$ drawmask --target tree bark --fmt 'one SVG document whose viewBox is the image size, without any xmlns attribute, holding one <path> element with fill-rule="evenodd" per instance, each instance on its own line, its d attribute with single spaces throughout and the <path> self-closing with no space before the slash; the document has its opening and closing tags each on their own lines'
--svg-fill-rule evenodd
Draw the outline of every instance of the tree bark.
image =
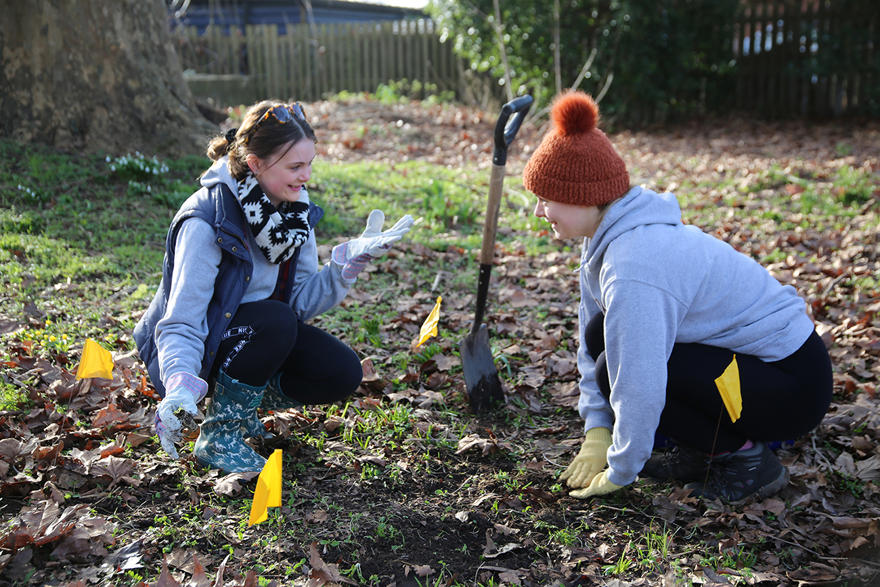
<svg viewBox="0 0 880 587">
<path fill-rule="evenodd" d="M 180 63 L 172 42 L 164 0 L 0 0 L 0 135 L 25 143 L 42 143 L 66 150 L 115 153 L 139 151 L 145 154 L 181 155 L 203 152 L 208 138 L 219 130 L 202 117 L 184 80 Z"/>
</svg>

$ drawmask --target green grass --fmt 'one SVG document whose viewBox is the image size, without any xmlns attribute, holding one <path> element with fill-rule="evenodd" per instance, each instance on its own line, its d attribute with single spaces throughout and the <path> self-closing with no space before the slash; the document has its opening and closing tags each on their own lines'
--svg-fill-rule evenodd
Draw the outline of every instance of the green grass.
<svg viewBox="0 0 880 587">
<path fill-rule="evenodd" d="M 408 240 L 422 243 L 436 250 L 445 250 L 451 246 L 468 248 L 478 246 L 482 237 L 482 225 L 488 194 L 488 175 L 485 170 L 455 169 L 414 161 L 391 166 L 381 163 L 367 162 L 347 164 L 327 163 L 317 160 L 315 166 L 310 195 L 324 207 L 327 214 L 320 224 L 321 234 L 330 238 L 353 237 L 362 231 L 368 213 L 375 208 L 382 209 L 389 224 L 408 213 L 421 220 L 407 236 Z M 540 221 L 530 215 L 532 201 L 521 194 L 507 197 L 499 218 L 499 242 L 510 241 L 517 235 L 533 232 L 540 228 Z"/>
<path fill-rule="evenodd" d="M 210 162 L 203 157 L 163 160 L 138 154 L 115 156 L 76 156 L 2 141 L 0 149 L 0 223 L 0 282 L 7 293 L 3 299 L 3 313 L 19 316 L 32 299 L 45 299 L 43 318 L 65 325 L 70 340 L 109 335 L 91 320 L 103 314 L 101 305 L 111 298 L 115 313 L 125 315 L 142 307 L 159 283 L 165 231 L 179 204 L 198 187 L 197 177 Z M 408 238 L 437 251 L 455 247 L 474 249 L 480 245 L 489 178 L 484 171 L 448 168 L 413 162 L 391 167 L 375 163 L 328 164 L 316 163 L 311 194 L 327 211 L 319 227 L 321 240 L 332 243 L 361 234 L 368 211 L 382 208 L 389 224 L 408 212 L 421 220 Z M 379 327 L 394 309 L 352 305 L 336 313 L 330 320 L 339 324 L 365 318 L 374 327 L 358 330 L 357 336 L 379 347 L 383 339 Z M 540 226 L 530 215 L 526 198 L 510 197 L 502 209 L 500 242 Z M 406 293 L 414 295 L 422 283 L 435 279 L 437 267 L 419 265 Z M 473 260 L 462 254 L 459 267 L 444 267 L 454 280 L 472 280 L 472 275 L 458 271 Z M 54 350 L 40 334 L 26 334 L 46 351 Z M 395 287 L 395 275 L 382 275 L 388 287 Z M 52 294 L 61 289 L 78 291 L 78 296 Z M 119 343 L 131 347 L 130 339 Z"/>
<path fill-rule="evenodd" d="M 432 83 L 425 83 L 418 80 L 394 80 L 378 85 L 376 91 L 372 93 L 343 91 L 328 96 L 327 99 L 331 101 L 361 100 L 366 99 L 374 100 L 382 104 L 390 105 L 408 102 L 412 100 L 420 100 L 426 104 L 436 104 L 453 102 L 455 97 L 453 91 L 441 91 L 437 85 Z"/>
<path fill-rule="evenodd" d="M 134 325 L 130 315 L 145 306 L 159 281 L 165 231 L 178 205 L 198 186 L 197 178 L 210 161 L 198 156 L 167 160 L 136 154 L 113 156 L 63 154 L 49 149 L 0 141 L 0 282 L 4 290 L 0 314 L 21 316 L 34 300 L 43 300 L 23 337 L 47 352 L 67 352 L 70 342 L 89 337 L 108 340 L 122 348 L 131 348 L 131 338 L 104 324 L 108 302 L 121 323 L 113 325 L 127 330 Z M 415 161 L 392 165 L 369 162 L 343 164 L 316 161 L 310 194 L 327 212 L 318 229 L 320 242 L 330 244 L 359 235 L 370 209 L 383 209 L 389 224 L 408 212 L 420 220 L 406 239 L 439 252 L 458 250 L 463 254 L 444 257 L 444 264 L 409 263 L 406 281 L 391 271 L 372 274 L 372 291 L 389 290 L 427 305 L 435 301 L 429 287 L 443 271 L 447 290 L 469 289 L 474 279 L 472 265 L 481 241 L 489 178 L 485 169 L 451 168 Z M 840 231 L 874 198 L 874 180 L 867 170 L 845 166 L 830 172 L 806 172 L 773 166 L 750 176 L 748 182 L 709 186 L 685 182 L 676 189 L 687 220 L 706 229 L 734 221 L 739 230 L 773 234 L 780 228 L 807 227 L 814 230 Z M 513 178 L 508 178 L 499 220 L 498 243 L 534 255 L 561 248 L 571 251 L 578 243 L 561 244 L 546 236 L 545 223 L 531 215 L 532 201 Z M 381 353 L 389 353 L 384 327 L 400 310 L 392 305 L 353 301 L 322 317 L 322 326 L 350 335 L 352 343 L 367 343 Z M 785 243 L 775 246 L 749 241 L 750 252 L 764 264 L 784 262 L 792 249 Z M 871 295 L 880 289 L 876 276 L 855 276 L 847 283 Z M 706 205 L 707 189 L 719 199 L 718 205 Z M 495 349 L 501 368 L 512 358 Z M 431 345 L 422 348 L 418 360 L 428 360 Z M 536 307 L 536 318 L 544 319 L 544 308 Z M 878 225 L 877 214 L 863 221 Z M 409 358 L 399 355 L 401 368 Z"/>
<path fill-rule="evenodd" d="M 21 334 L 24 340 L 31 340 L 42 354 L 66 352 L 74 342 L 79 345 L 85 337 L 108 338 L 126 349 L 132 345 L 128 336 L 106 325 L 109 303 L 115 316 L 122 316 L 120 327 L 131 330 L 132 321 L 124 317 L 141 307 L 158 282 L 163 252 L 162 244 L 167 226 L 185 188 L 187 195 L 196 185 L 195 179 L 208 161 L 197 156 L 164 163 L 138 155 L 117 158 L 63 154 L 36 146 L 24 146 L 0 140 L 0 282 L 4 291 L 0 313 L 9 316 L 31 315 L 31 327 Z M 37 301 L 38 315 L 25 310 Z M 131 182 L 139 182 L 140 189 L 134 190 Z"/>
<path fill-rule="evenodd" d="M 25 389 L 16 385 L 4 381 L 0 381 L 0 411 L 10 411 L 19 409 L 28 405 L 29 401 Z"/>
<path fill-rule="evenodd" d="M 733 178 L 710 185 L 696 185 L 686 180 L 675 190 L 683 208 L 695 224 L 712 225 L 722 216 L 732 212 L 735 220 L 755 223 L 764 220 L 779 221 L 794 215 L 810 215 L 813 228 L 820 229 L 826 226 L 826 222 L 839 223 L 855 217 L 860 213 L 861 207 L 870 202 L 876 189 L 875 181 L 869 170 L 845 165 L 837 169 L 831 174 L 815 172 L 794 172 L 774 165 L 749 175 L 745 182 L 733 182 Z M 706 205 L 707 195 L 719 197 L 723 205 L 717 206 Z"/>
</svg>

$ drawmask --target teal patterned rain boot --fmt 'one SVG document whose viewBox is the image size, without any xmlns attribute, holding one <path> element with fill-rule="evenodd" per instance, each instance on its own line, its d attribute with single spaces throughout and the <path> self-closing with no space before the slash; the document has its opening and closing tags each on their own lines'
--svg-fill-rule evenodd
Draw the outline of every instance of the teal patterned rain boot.
<svg viewBox="0 0 880 587">
<path fill-rule="evenodd" d="M 200 427 L 200 434 L 195 444 L 193 453 L 197 460 L 203 464 L 230 473 L 238 472 L 261 471 L 267 461 L 244 442 L 242 430 L 250 416 L 256 417 L 256 410 L 263 398 L 265 386 L 251 386 L 238 381 L 220 371 L 216 380 L 214 393 L 206 407 L 206 416 Z"/>
<path fill-rule="evenodd" d="M 269 381 L 266 387 L 260 407 L 265 411 L 278 411 L 301 407 L 303 404 L 287 396 L 281 389 L 280 381 L 282 373 L 278 372 Z M 245 437 L 266 440 L 274 439 L 274 435 L 264 427 L 255 409 L 252 414 L 243 421 L 243 430 Z"/>
<path fill-rule="evenodd" d="M 245 438 L 254 438 L 260 441 L 266 441 L 271 439 L 275 436 L 269 431 L 268 431 L 261 421 L 257 411 L 259 406 L 251 411 L 246 417 L 242 419 L 242 431 Z M 266 394 L 264 389 L 262 403 L 265 403 Z"/>
<path fill-rule="evenodd" d="M 269 440 L 275 436 L 267 430 L 261 421 L 256 409 L 246 418 L 242 420 L 242 431 L 245 438 L 255 438 L 265 440 Z"/>
<path fill-rule="evenodd" d="M 281 384 L 282 373 L 280 372 L 272 376 L 267 385 L 263 398 L 262 409 L 268 411 L 280 411 L 300 407 L 304 404 L 288 396 L 282 391 Z"/>
</svg>

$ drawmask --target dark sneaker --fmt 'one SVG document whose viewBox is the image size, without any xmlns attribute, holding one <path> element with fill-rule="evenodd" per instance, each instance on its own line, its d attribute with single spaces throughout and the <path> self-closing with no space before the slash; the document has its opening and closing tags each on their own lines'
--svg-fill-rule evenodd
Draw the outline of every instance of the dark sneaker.
<svg viewBox="0 0 880 587">
<path fill-rule="evenodd" d="M 639 475 L 663 481 L 679 481 L 684 482 L 700 480 L 705 480 L 707 471 L 708 455 L 683 446 L 674 446 L 665 452 L 653 455 L 646 463 Z"/>
<path fill-rule="evenodd" d="M 712 499 L 717 498 L 727 502 L 737 502 L 752 496 L 764 498 L 774 494 L 783 488 L 788 483 L 788 472 L 773 452 L 763 442 L 756 442 L 752 448 L 712 458 L 709 464 L 708 481 L 688 483 L 685 487 L 693 490 L 692 495 Z"/>
</svg>

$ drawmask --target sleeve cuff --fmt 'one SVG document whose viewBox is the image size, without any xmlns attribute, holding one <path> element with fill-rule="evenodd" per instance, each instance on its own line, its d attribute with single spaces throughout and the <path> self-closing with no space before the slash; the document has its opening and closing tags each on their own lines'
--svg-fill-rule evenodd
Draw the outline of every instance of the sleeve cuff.
<svg viewBox="0 0 880 587">
<path fill-rule="evenodd" d="M 208 389 L 208 383 L 199 377 L 186 372 L 181 371 L 168 376 L 165 383 L 166 390 L 174 389 L 179 387 L 185 389 L 191 393 L 197 403 L 203 399 L 207 393 Z"/>
<path fill-rule="evenodd" d="M 334 274 L 340 283 L 347 288 L 352 287 L 357 281 L 357 276 L 351 278 L 345 277 L 344 266 L 332 260 L 327 263 L 330 270 L 334 272 Z"/>
</svg>

